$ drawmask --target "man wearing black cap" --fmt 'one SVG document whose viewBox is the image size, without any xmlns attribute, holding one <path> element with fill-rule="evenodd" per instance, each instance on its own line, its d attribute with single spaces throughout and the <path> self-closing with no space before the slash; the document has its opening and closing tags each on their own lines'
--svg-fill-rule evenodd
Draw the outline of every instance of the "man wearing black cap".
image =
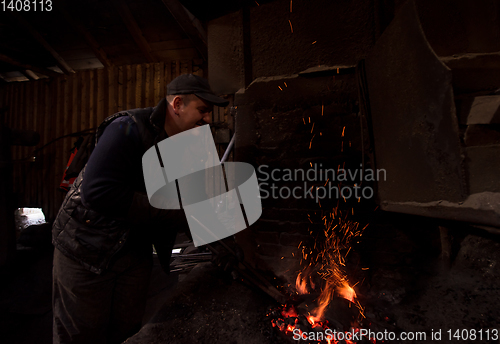
<svg viewBox="0 0 500 344">
<path fill-rule="evenodd" d="M 127 110 L 108 117 L 99 127 L 96 133 L 96 146 L 88 161 L 65 198 L 53 226 L 53 243 L 55 247 L 53 273 L 53 306 L 54 320 L 53 327 L 54 343 L 120 343 L 139 330 L 145 305 L 152 263 L 152 243 L 154 245 L 163 268 L 168 271 L 171 251 L 178 229 L 187 226 L 184 214 L 177 210 L 161 210 L 151 207 L 147 198 L 142 170 L 142 155 L 152 146 L 165 138 L 210 122 L 213 105 L 228 106 L 228 101 L 215 96 L 206 80 L 191 74 L 185 74 L 174 79 L 167 87 L 167 96 L 154 108 Z"/>
</svg>

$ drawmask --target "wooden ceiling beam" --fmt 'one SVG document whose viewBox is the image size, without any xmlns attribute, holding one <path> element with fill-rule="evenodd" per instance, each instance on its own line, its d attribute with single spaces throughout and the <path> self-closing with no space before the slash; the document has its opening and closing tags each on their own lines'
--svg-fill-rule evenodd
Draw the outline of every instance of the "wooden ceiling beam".
<svg viewBox="0 0 500 344">
<path fill-rule="evenodd" d="M 12 14 L 25 30 L 49 52 L 53 57 L 56 61 L 57 64 L 64 73 L 67 74 L 76 73 L 66 62 L 51 46 L 36 29 L 33 28 L 28 21 L 27 21 L 20 15 L 12 11 Z"/>
<path fill-rule="evenodd" d="M 158 62 L 151 52 L 151 48 L 148 42 L 145 38 L 134 17 L 133 16 L 131 11 L 127 4 L 119 0 L 112 0 L 114 6 L 117 10 L 122 20 L 126 24 L 127 28 L 131 35 L 143 54 L 150 63 Z"/>
<path fill-rule="evenodd" d="M 25 72 L 28 70 L 19 70 L 20 73 L 29 80 L 29 81 L 34 80 L 28 73 Z"/>
<path fill-rule="evenodd" d="M 37 74 L 32 71 L 28 69 L 25 70 L 20 72 L 23 74 L 27 77 L 32 80 L 39 80 L 40 78 Z"/>
<path fill-rule="evenodd" d="M 79 33 L 93 51 L 99 61 L 106 67 L 112 67 L 113 63 L 109 59 L 107 55 L 99 44 L 95 39 L 88 31 L 78 18 L 72 16 L 65 7 L 65 4 L 59 0 L 57 9 L 62 15 L 68 23 L 72 26 L 75 31 Z"/>
<path fill-rule="evenodd" d="M 191 20 L 185 10 L 182 4 L 177 0 L 162 0 L 165 5 L 180 26 L 191 40 L 203 59 L 207 61 L 208 54 L 207 43 L 201 38 L 197 28 L 193 24 Z"/>
<path fill-rule="evenodd" d="M 39 74 L 42 74 L 51 77 L 57 77 L 63 74 L 61 74 L 46 68 L 40 67 L 35 66 L 23 63 L 3 54 L 0 54 L 0 61 L 1 61 L 14 66 L 19 67 L 26 70 L 30 70 L 35 72 Z"/>
</svg>

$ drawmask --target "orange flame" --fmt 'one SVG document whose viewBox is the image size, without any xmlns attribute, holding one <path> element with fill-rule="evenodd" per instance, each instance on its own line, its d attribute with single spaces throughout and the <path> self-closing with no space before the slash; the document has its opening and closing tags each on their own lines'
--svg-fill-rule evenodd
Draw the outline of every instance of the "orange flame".
<svg viewBox="0 0 500 344">
<path fill-rule="evenodd" d="M 348 282 L 345 271 L 345 264 L 346 258 L 350 251 L 353 239 L 360 236 L 365 228 L 359 230 L 359 223 L 347 219 L 348 213 L 342 213 L 338 208 L 334 208 L 332 212 L 327 216 L 323 216 L 321 219 L 324 225 L 324 242 L 320 245 L 315 244 L 314 249 L 319 249 L 314 254 L 312 250 L 302 248 L 303 261 L 310 261 L 306 268 L 298 274 L 296 281 L 296 288 L 299 294 L 304 294 L 308 293 L 307 286 L 308 279 L 313 290 L 315 286 L 312 280 L 312 267 L 316 267 L 316 272 L 326 284 L 317 300 L 318 306 L 311 313 L 308 319 L 313 326 L 321 321 L 324 317 L 324 313 L 333 298 L 335 294 L 355 304 L 360 310 L 362 316 L 362 309 L 360 304 L 356 301 L 357 297 L 355 290 Z"/>
<path fill-rule="evenodd" d="M 324 226 L 323 233 L 316 237 L 313 248 L 301 243 L 297 246 L 302 252 L 301 264 L 305 264 L 305 268 L 297 275 L 295 287 L 299 294 L 308 294 L 308 289 L 322 288 L 321 292 L 316 301 L 318 306 L 312 310 L 306 318 L 312 328 L 328 329 L 328 321 L 324 321 L 325 313 L 335 294 L 353 303 L 359 310 L 358 319 L 364 318 L 364 310 L 357 298 L 357 294 L 353 288 L 356 284 L 350 285 L 345 270 L 347 257 L 355 240 L 360 237 L 367 225 L 360 230 L 358 222 L 348 220 L 349 212 L 345 213 L 335 208 L 327 215 L 321 214 L 321 221 Z M 292 306 L 285 306 L 280 310 L 283 319 L 296 317 L 295 324 L 290 325 L 283 321 L 272 321 L 273 326 L 288 334 L 297 330 L 302 336 L 303 332 L 297 327 L 298 317 L 296 309 Z M 326 342 L 330 344 L 339 344 L 334 338 L 326 338 Z M 345 344 L 356 344 L 352 340 L 345 339 Z M 352 329 L 356 329 L 359 325 L 357 319 Z M 321 284 L 313 283 L 313 277 L 316 282 L 321 279 Z M 308 215 L 310 223 L 316 223 L 311 220 L 311 216 Z M 376 343 L 375 339 L 370 339 L 371 343 Z"/>
<path fill-rule="evenodd" d="M 345 299 L 346 299 L 353 303 L 356 302 L 353 300 L 357 297 L 355 292 L 353 288 L 348 285 L 347 282 L 344 282 L 342 286 L 337 289 L 338 294 Z"/>
<path fill-rule="evenodd" d="M 296 288 L 299 294 L 303 295 L 308 293 L 307 288 L 307 282 L 305 278 L 303 279 L 301 279 L 301 273 L 299 273 L 296 280 Z"/>
<path fill-rule="evenodd" d="M 311 288 L 314 289 L 315 289 L 316 285 L 315 287 L 315 284 L 312 279 L 312 276 L 310 276 L 309 280 Z"/>
</svg>

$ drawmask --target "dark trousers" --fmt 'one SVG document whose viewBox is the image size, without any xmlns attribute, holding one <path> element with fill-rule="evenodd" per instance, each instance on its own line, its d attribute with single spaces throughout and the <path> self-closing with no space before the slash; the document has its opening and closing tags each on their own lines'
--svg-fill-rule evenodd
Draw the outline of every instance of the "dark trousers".
<svg viewBox="0 0 500 344">
<path fill-rule="evenodd" d="M 168 273 L 172 248 L 178 231 L 187 228 L 187 222 L 183 210 L 159 210 L 150 206 L 147 196 L 137 193 L 134 198 L 127 217 L 131 230 L 124 248 L 118 252 L 107 270 L 100 275 L 90 272 L 79 263 L 63 255 L 57 248 L 54 253 L 53 274 L 53 344 L 65 343 L 106 344 L 121 343 L 140 329 L 147 298 L 147 293 L 152 267 L 152 242 L 155 247 L 161 264 L 164 270 Z"/>
<path fill-rule="evenodd" d="M 148 254 L 134 252 L 130 252 L 119 257 L 110 268 L 101 275 L 95 274 L 87 270 L 79 263 L 63 255 L 59 250 L 55 249 L 54 253 L 53 274 L 53 343 L 83 343 L 88 344 L 111 343 L 121 343 L 140 329 L 147 298 L 147 294 L 152 266 L 151 250 Z"/>
</svg>

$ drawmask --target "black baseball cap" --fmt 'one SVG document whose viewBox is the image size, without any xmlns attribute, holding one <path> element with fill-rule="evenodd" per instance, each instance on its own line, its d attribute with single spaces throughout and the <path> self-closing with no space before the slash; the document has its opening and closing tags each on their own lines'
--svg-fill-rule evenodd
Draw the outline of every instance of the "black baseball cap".
<svg viewBox="0 0 500 344">
<path fill-rule="evenodd" d="M 207 80 L 203 78 L 193 74 L 182 74 L 171 81 L 167 86 L 167 95 L 193 94 L 202 99 L 210 103 L 223 107 L 227 106 L 230 102 L 228 100 L 218 97 L 214 93 L 211 89 L 209 84 Z"/>
</svg>

